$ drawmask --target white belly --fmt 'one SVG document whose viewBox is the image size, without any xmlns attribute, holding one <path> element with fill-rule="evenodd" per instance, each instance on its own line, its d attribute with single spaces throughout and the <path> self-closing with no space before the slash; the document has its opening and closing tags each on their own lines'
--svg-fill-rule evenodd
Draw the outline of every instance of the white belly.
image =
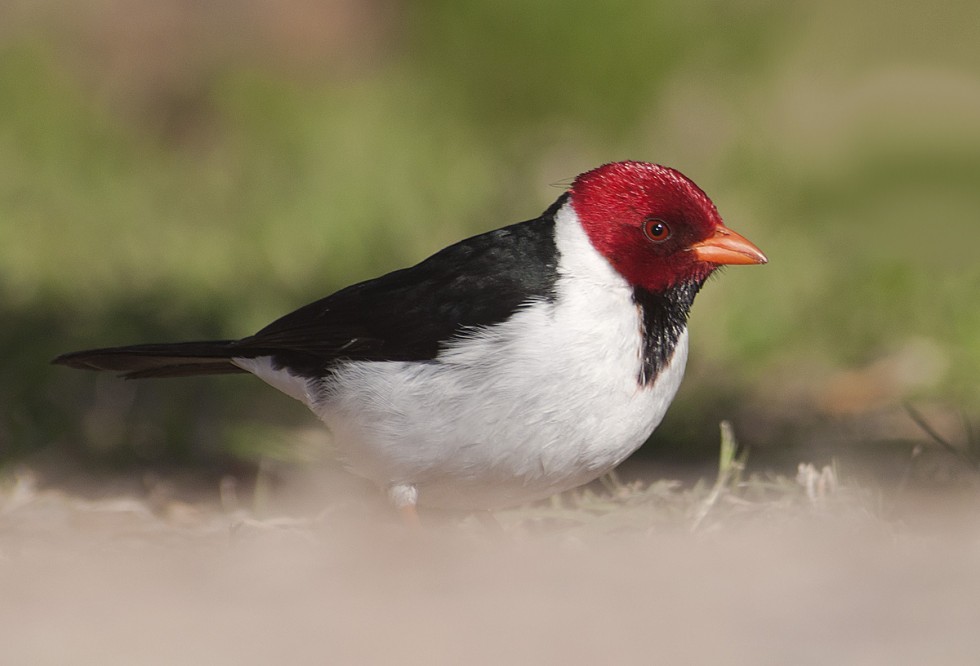
<svg viewBox="0 0 980 666">
<path fill-rule="evenodd" d="M 313 408 L 329 426 L 351 470 L 384 486 L 414 486 L 421 505 L 461 508 L 496 508 L 538 499 L 586 483 L 613 468 L 635 451 L 658 425 L 680 384 L 687 355 L 687 333 L 680 338 L 672 361 L 651 386 L 638 385 L 639 351 L 636 345 L 603 336 L 604 330 L 595 330 L 586 343 L 565 340 L 556 329 L 550 344 L 516 353 L 513 340 L 482 341 L 462 345 L 440 362 L 421 364 L 397 363 L 351 363 L 339 370 L 326 399 Z M 548 346 L 546 359 L 535 356 Z M 640 339 L 635 327 L 631 336 Z"/>
</svg>

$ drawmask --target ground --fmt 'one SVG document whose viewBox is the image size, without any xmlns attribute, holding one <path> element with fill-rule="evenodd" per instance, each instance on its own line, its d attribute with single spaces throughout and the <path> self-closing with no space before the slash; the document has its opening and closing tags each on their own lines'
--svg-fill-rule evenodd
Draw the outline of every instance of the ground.
<svg viewBox="0 0 980 666">
<path fill-rule="evenodd" d="M 407 529 L 382 507 L 355 497 L 326 503 L 309 491 L 316 476 L 308 471 L 280 485 L 259 483 L 258 491 L 227 478 L 210 492 L 190 491 L 161 476 L 123 484 L 100 483 L 102 496 L 93 500 L 92 487 L 48 488 L 39 474 L 23 469 L 5 479 L 0 497 L 0 622 L 5 664 L 487 663 L 781 663 L 810 664 L 973 663 L 980 646 L 975 624 L 980 587 L 980 525 L 972 513 L 977 491 L 966 487 L 926 496 L 908 491 L 884 494 L 842 482 L 836 469 L 801 465 L 796 478 L 745 475 L 738 460 L 728 459 L 714 482 L 622 482 L 616 477 L 542 505 L 497 513 L 498 529 L 471 518 L 429 516 L 423 530 Z"/>
</svg>

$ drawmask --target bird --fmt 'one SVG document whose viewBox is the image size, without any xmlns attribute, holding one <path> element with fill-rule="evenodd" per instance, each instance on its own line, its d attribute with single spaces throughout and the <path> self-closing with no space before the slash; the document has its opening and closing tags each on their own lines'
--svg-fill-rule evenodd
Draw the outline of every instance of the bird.
<svg viewBox="0 0 980 666">
<path fill-rule="evenodd" d="M 698 291 L 721 265 L 767 264 L 768 258 L 753 243 L 725 226 L 713 202 L 693 181 L 671 167 L 640 161 L 609 162 L 582 174 L 539 217 L 486 232 L 452 244 L 415 265 L 349 286 L 277 319 L 253 335 L 238 339 L 131 345 L 66 353 L 52 362 L 74 368 L 115 372 L 128 379 L 249 372 L 307 406 L 326 424 L 343 463 L 352 473 L 373 481 L 408 522 L 418 522 L 418 507 L 483 512 L 521 505 L 581 486 L 612 470 L 641 446 L 660 423 L 681 385 L 688 354 L 688 315 Z"/>
</svg>

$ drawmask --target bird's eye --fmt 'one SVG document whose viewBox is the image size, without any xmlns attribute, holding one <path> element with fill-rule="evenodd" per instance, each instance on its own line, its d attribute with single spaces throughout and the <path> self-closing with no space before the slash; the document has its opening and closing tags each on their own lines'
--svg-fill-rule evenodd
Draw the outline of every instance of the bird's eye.
<svg viewBox="0 0 980 666">
<path fill-rule="evenodd" d="M 668 239 L 671 235 L 671 231 L 668 225 L 663 221 L 659 219 L 652 219 L 645 221 L 643 228 L 644 233 L 648 239 L 654 242 L 662 242 Z"/>
</svg>

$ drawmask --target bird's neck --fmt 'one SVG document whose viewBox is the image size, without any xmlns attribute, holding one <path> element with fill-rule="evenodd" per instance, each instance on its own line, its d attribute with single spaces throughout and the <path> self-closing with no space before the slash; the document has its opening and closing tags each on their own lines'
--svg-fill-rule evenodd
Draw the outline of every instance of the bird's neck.
<svg viewBox="0 0 980 666">
<path fill-rule="evenodd" d="M 686 328 L 689 312 L 695 297 L 704 281 L 691 281 L 678 284 L 659 292 L 652 292 L 636 286 L 633 291 L 633 300 L 640 312 L 642 343 L 642 359 L 639 377 L 639 383 L 643 386 L 650 386 L 672 358 L 679 339 Z"/>
</svg>

